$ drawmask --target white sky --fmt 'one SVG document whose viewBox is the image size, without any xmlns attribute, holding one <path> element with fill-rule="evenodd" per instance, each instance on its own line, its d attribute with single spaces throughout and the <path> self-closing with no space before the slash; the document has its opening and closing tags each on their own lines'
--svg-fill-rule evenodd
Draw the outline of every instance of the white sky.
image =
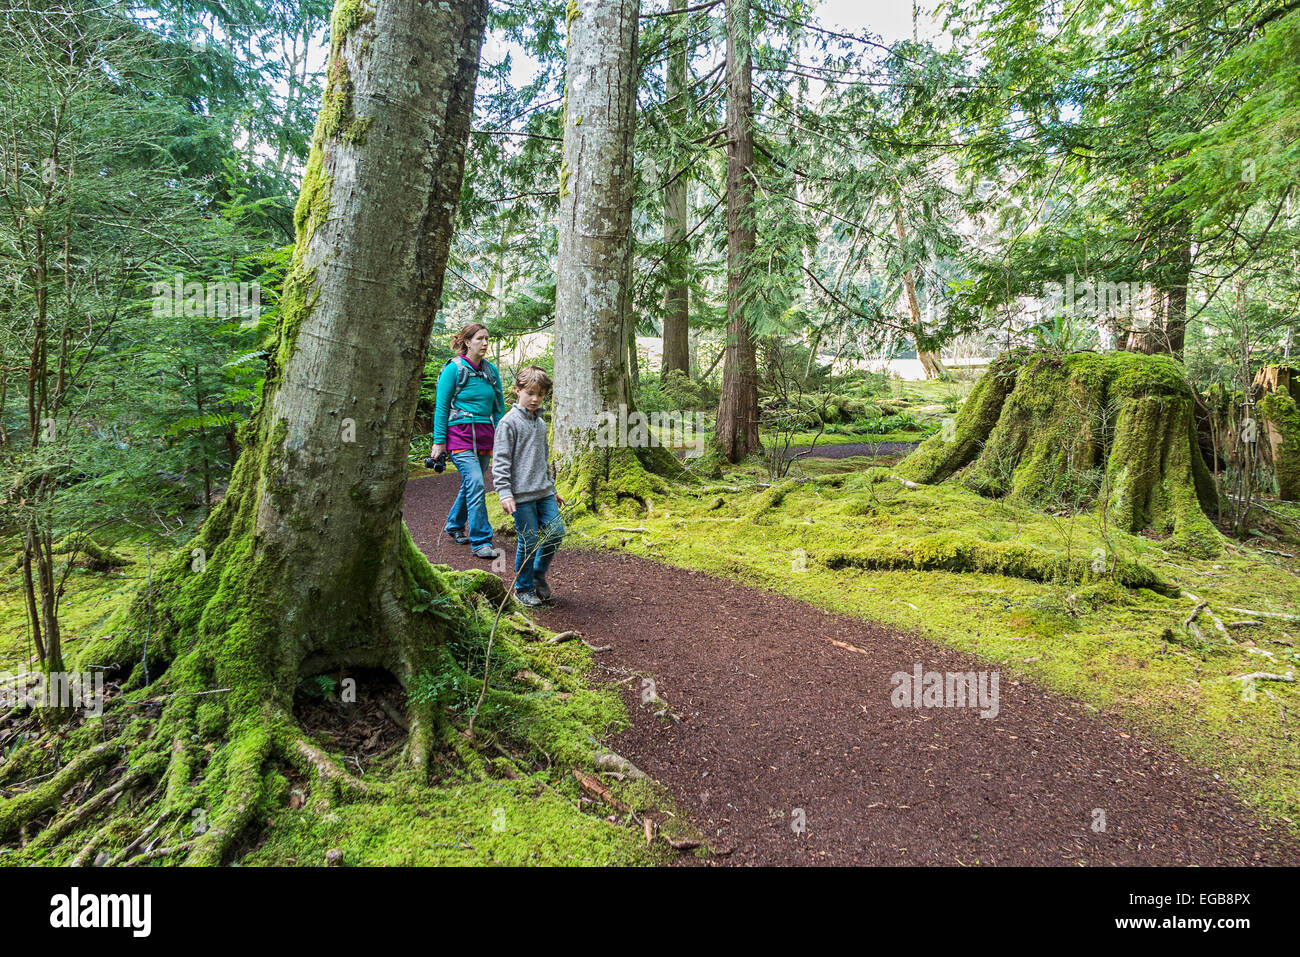
<svg viewBox="0 0 1300 957">
<path fill-rule="evenodd" d="M 827 28 L 844 27 L 849 33 L 867 30 L 880 36 L 886 44 L 912 37 L 913 0 L 821 0 L 813 19 Z M 511 82 L 516 86 L 522 86 L 535 76 L 536 65 L 526 53 L 514 44 L 501 44 L 490 34 L 485 42 L 484 55 L 491 61 L 498 61 L 508 49 L 512 56 Z M 920 4 L 918 19 L 918 32 L 920 39 L 933 39 L 941 33 L 932 15 L 926 11 L 933 9 L 934 0 L 924 0 Z M 644 9 L 666 9 L 667 5 L 660 0 L 642 0 Z"/>
<path fill-rule="evenodd" d="M 823 0 L 817 10 L 817 20 L 827 27 L 838 25 L 857 30 L 865 29 L 881 35 L 887 43 L 912 37 L 912 0 Z M 933 19 L 926 11 L 933 6 L 933 0 L 921 4 L 918 19 L 918 32 L 921 39 L 932 38 L 938 31 L 933 23 Z"/>
</svg>

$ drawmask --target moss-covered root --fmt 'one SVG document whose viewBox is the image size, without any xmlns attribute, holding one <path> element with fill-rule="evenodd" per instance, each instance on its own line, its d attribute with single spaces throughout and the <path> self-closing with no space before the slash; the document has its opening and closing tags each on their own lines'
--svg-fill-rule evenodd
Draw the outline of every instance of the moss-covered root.
<svg viewBox="0 0 1300 957">
<path fill-rule="evenodd" d="M 42 813 L 56 806 L 63 794 L 98 770 L 112 763 L 118 755 L 118 741 L 100 743 L 83 751 L 49 780 L 26 792 L 8 799 L 0 799 L 0 840 L 7 840 Z"/>
<path fill-rule="evenodd" d="M 292 697 L 298 679 L 339 665 L 386 668 L 407 688 L 436 668 L 443 634 L 473 612 L 457 583 L 429 564 L 400 520 L 380 545 L 370 593 L 359 596 L 369 610 L 363 634 L 346 627 L 336 635 L 313 634 L 311 643 L 298 641 L 268 609 L 275 607 L 282 581 L 273 557 L 255 556 L 250 536 L 231 533 L 216 541 L 207 525 L 195 543 L 209 558 L 195 565 L 189 547 L 171 558 L 158 573 L 160 587 L 115 622 L 115 637 L 87 650 L 82 666 L 110 654 L 138 662 L 148 637 L 148 679 L 137 664 L 126 684 L 130 689 L 114 707 L 126 709 L 126 697 L 163 704 L 156 718 L 131 710 L 121 739 L 109 744 L 73 745 L 82 749 L 61 772 L 29 792 L 0 803 L 0 841 L 56 805 L 63 794 L 120 756 L 127 757 L 124 775 L 105 775 L 102 786 L 36 837 L 37 847 L 62 848 L 82 860 L 105 836 L 102 828 L 86 844 L 86 832 L 122 792 L 153 790 L 144 811 L 157 835 L 166 834 L 170 859 L 201 865 L 222 863 L 264 808 L 277 804 L 287 786 L 282 769 L 295 768 L 311 777 L 313 798 L 325 802 L 389 793 L 387 787 L 355 778 L 303 735 L 292 717 Z M 410 704 L 410 763 L 424 775 L 440 733 L 433 704 Z M 111 861 L 127 862 L 139 851 L 128 844 Z M 191 824 L 188 841 L 177 835 Z"/>
<path fill-rule="evenodd" d="M 600 447 L 593 443 L 562 467 L 557 484 L 561 495 L 572 510 L 594 512 L 631 500 L 644 509 L 652 502 L 654 496 L 668 494 L 669 486 L 664 477 L 681 478 L 685 476 L 682 467 L 668 451 L 661 448 Z"/>
<path fill-rule="evenodd" d="M 992 542 L 957 533 L 945 532 L 922 538 L 904 547 L 869 545 L 835 551 L 820 557 L 829 569 L 858 568 L 873 570 L 910 570 L 992 574 L 1038 582 L 1085 582 L 1111 577 L 1128 588 L 1147 588 L 1172 595 L 1176 591 L 1149 567 L 1138 561 L 1117 558 L 1104 572 L 1095 571 L 1090 559 L 1070 559 L 1018 542 Z"/>
<path fill-rule="evenodd" d="M 212 816 L 210 825 L 196 838 L 185 863 L 189 865 L 219 865 L 234 841 L 239 837 L 252 818 L 262 797 L 263 765 L 272 754 L 275 736 L 267 721 L 259 716 L 250 716 L 233 729 L 231 741 L 214 761 L 214 777 L 220 777 L 224 783 L 222 801 Z"/>
<path fill-rule="evenodd" d="M 1016 383 L 1016 375 L 1024 358 L 1021 354 L 1009 353 L 999 357 L 979 380 L 958 413 L 952 426 L 930 437 L 898 466 L 897 471 L 906 478 L 925 484 L 939 483 L 977 458 L 985 441 L 998 423 L 1005 402 Z"/>
</svg>

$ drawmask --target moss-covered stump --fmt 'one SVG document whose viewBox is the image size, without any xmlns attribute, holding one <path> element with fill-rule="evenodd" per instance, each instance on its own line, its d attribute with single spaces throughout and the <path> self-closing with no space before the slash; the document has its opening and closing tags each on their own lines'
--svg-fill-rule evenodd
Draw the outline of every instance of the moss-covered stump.
<svg viewBox="0 0 1300 957">
<path fill-rule="evenodd" d="M 1288 501 L 1300 501 L 1300 406 L 1288 391 L 1278 390 L 1265 394 L 1256 405 L 1270 449 L 1273 470 L 1279 498 Z"/>
<path fill-rule="evenodd" d="M 1217 512 L 1217 491 L 1196 442 L 1193 392 L 1180 367 L 1168 356 L 1116 352 L 1061 355 L 1037 352 L 1018 352 L 1001 355 L 977 384 L 953 424 L 923 443 L 899 468 L 900 475 L 929 485 L 955 477 L 980 494 L 1046 507 L 1093 508 L 1110 524 L 1127 532 L 1169 535 L 1176 545 L 1202 557 L 1218 554 L 1222 538 L 1206 514 Z"/>
</svg>

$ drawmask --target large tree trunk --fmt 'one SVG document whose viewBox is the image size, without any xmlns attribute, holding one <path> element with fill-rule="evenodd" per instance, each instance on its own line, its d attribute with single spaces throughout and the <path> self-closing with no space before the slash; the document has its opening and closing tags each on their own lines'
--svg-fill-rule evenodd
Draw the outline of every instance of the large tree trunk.
<svg viewBox="0 0 1300 957">
<path fill-rule="evenodd" d="M 162 815 L 183 817 L 206 799 L 211 826 L 192 843 L 190 863 L 218 863 L 258 810 L 267 760 L 293 762 L 325 784 L 364 788 L 301 737 L 290 715 L 297 679 L 329 669 L 384 667 L 406 685 L 436 667 L 439 641 L 469 611 L 416 548 L 400 516 L 409 438 L 433 319 L 440 303 L 487 11 L 487 0 L 457 0 L 433 6 L 408 0 L 340 0 L 334 13 L 327 89 L 295 215 L 297 238 L 260 405 L 241 434 L 243 449 L 226 496 L 187 547 L 172 556 L 104 641 L 90 644 L 81 663 L 117 661 L 133 668 L 123 687 L 144 687 L 168 700 L 145 745 L 132 756 L 132 773 L 163 778 Z M 419 769 L 426 764 L 440 717 L 430 704 L 411 704 L 408 758 Z M 209 762 L 199 744 L 198 701 L 220 708 L 223 744 Z M 0 802 L 0 839 L 23 823 L 20 806 Z M 437 612 L 412 610 L 446 595 Z"/>
<path fill-rule="evenodd" d="M 628 416 L 634 408 L 628 359 L 635 342 L 629 316 L 632 206 L 638 0 L 581 0 L 570 5 L 564 140 L 558 231 L 553 448 L 563 482 L 585 507 L 594 507 L 606 484 L 613 480 L 615 498 L 626 496 L 644 501 L 646 492 L 661 487 L 643 466 L 659 466 L 668 453 L 657 448 L 612 446 L 601 438 L 600 427 L 607 415 Z"/>
<path fill-rule="evenodd" d="M 728 231 L 728 333 L 721 394 L 714 437 L 716 451 L 729 461 L 736 462 L 761 447 L 758 428 L 758 398 L 755 346 L 748 318 L 747 300 L 742 291 L 756 242 L 754 214 L 752 91 L 749 9 L 747 0 L 726 0 L 727 57 L 727 113 L 728 135 L 726 192 Z"/>
<path fill-rule="evenodd" d="M 666 286 L 661 376 L 675 370 L 689 374 L 689 290 L 686 274 L 687 249 L 685 244 L 687 225 L 688 173 L 682 172 L 665 187 L 663 199 Z M 669 114 L 669 124 L 684 128 L 687 112 L 687 68 L 690 52 L 684 38 L 668 60 L 666 94 L 669 102 L 674 104 Z M 685 10 L 687 0 L 672 0 L 671 9 L 679 12 Z"/>
</svg>

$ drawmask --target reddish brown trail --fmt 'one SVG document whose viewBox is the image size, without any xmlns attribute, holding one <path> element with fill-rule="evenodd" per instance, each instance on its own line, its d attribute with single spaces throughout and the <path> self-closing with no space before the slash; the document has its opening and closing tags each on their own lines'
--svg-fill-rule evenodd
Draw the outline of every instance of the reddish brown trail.
<svg viewBox="0 0 1300 957">
<path fill-rule="evenodd" d="M 978 708 L 895 708 L 891 703 L 891 676 L 899 671 L 986 672 L 995 667 L 957 651 L 862 620 L 830 614 L 784 596 L 616 552 L 560 549 L 549 577 L 559 605 L 534 614 L 552 631 L 576 629 L 593 645 L 611 645 L 595 659 L 611 681 L 635 676 L 620 686 L 633 726 L 608 744 L 662 783 L 730 864 L 1252 865 L 1300 863 L 1300 845 L 1280 828 L 1268 830 L 1212 774 L 1111 715 L 1099 714 L 1071 699 L 1001 675 L 997 717 L 983 718 Z M 452 473 L 409 482 L 403 510 L 416 541 L 432 560 L 463 569 L 488 566 L 441 533 L 458 481 Z M 641 701 L 646 678 L 681 720 L 657 719 Z M 498 535 L 497 542 L 513 558 L 513 539 Z"/>
</svg>

